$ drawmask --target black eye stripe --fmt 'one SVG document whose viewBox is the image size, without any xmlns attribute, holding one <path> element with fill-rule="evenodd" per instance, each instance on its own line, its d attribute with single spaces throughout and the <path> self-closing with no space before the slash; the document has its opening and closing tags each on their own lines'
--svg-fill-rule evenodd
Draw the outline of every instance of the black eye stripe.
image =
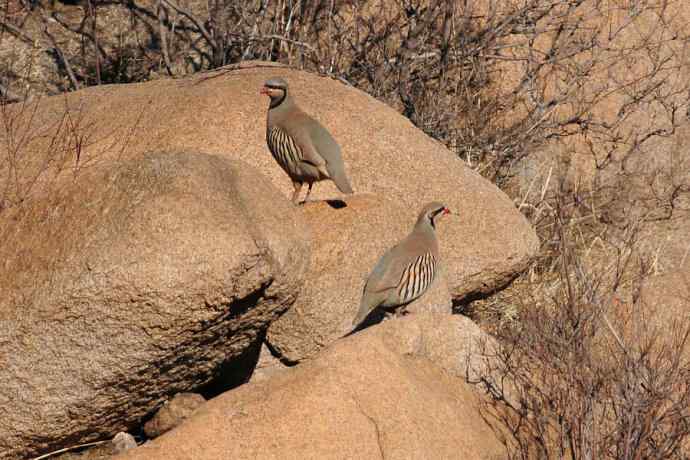
<svg viewBox="0 0 690 460">
<path fill-rule="evenodd" d="M 438 215 L 439 213 L 443 212 L 444 208 L 440 208 L 432 212 L 431 217 L 432 219 Z"/>
</svg>

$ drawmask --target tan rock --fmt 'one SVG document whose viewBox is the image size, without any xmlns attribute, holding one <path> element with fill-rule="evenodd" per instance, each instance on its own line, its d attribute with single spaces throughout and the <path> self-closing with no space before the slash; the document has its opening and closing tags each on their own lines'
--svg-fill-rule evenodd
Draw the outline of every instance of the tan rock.
<svg viewBox="0 0 690 460">
<path fill-rule="evenodd" d="M 116 454 L 122 453 L 133 448 L 137 447 L 136 441 L 132 435 L 128 433 L 124 432 L 120 432 L 115 435 L 111 441 L 112 445 L 113 452 Z"/>
<path fill-rule="evenodd" d="M 196 393 L 177 393 L 171 400 L 167 401 L 156 413 L 153 418 L 144 425 L 144 432 L 150 438 L 154 438 L 166 432 L 179 425 L 183 420 L 187 418 L 202 405 L 205 401 L 204 397 Z"/>
<path fill-rule="evenodd" d="M 636 315 L 639 319 L 633 323 L 638 327 L 628 332 L 626 341 L 632 340 L 636 342 L 644 340 L 656 339 L 660 345 L 668 346 L 679 340 L 690 327 L 690 270 L 686 270 L 648 278 L 643 284 L 638 302 L 634 306 L 632 311 L 624 311 L 629 315 Z M 686 357 L 690 358 L 690 342 L 686 342 L 683 351 Z M 631 323 L 631 321 L 621 321 L 625 323 Z M 658 339 L 663 336 L 663 340 Z"/>
<path fill-rule="evenodd" d="M 636 360 L 644 352 L 644 357 L 640 359 L 644 364 L 636 369 L 642 369 L 643 378 L 651 378 L 653 383 L 649 393 L 643 393 L 645 400 L 640 403 L 642 407 L 647 401 L 664 399 L 654 417 L 667 419 L 659 423 L 669 427 L 667 436 L 672 437 L 670 426 L 675 421 L 674 414 L 687 414 L 688 383 L 682 372 L 687 370 L 690 359 L 690 343 L 686 334 L 690 331 L 690 269 L 654 276 L 644 279 L 638 300 L 633 303 L 615 299 L 609 313 L 611 326 L 618 338 L 607 330 L 602 331 L 603 353 L 602 361 L 616 359 L 610 366 L 620 365 L 620 352 L 611 357 L 607 350 L 619 349 L 618 337 L 626 348 L 626 354 Z M 681 442 L 678 458 L 690 458 L 690 440 L 686 435 Z M 644 375 L 646 370 L 649 370 L 649 375 Z M 675 432 L 683 432 L 682 428 Z"/>
<path fill-rule="evenodd" d="M 475 382 L 491 370 L 486 360 L 498 347 L 497 343 L 469 318 L 461 315 L 427 313 L 410 315 L 384 322 L 380 325 L 358 333 L 358 335 L 368 333 L 380 336 L 382 340 L 401 354 L 424 357 L 454 376 Z"/>
<path fill-rule="evenodd" d="M 22 458 L 56 448 L 104 438 L 136 424 L 171 393 L 185 391 L 210 381 L 219 364 L 240 355 L 263 335 L 264 328 L 293 302 L 302 281 L 309 252 L 304 237 L 307 230 L 294 207 L 257 171 L 244 163 L 204 154 L 168 153 L 141 156 L 82 174 L 73 184 L 64 184 L 54 195 L 4 213 L 0 223 L 0 258 L 3 267 L 0 278 L 0 402 L 4 415 L 0 419 L 0 458 Z"/>
<path fill-rule="evenodd" d="M 347 207 L 335 208 L 325 202 L 310 203 L 303 207 L 303 215 L 310 228 L 312 237 L 312 257 L 305 284 L 292 308 L 270 326 L 267 339 L 273 349 L 286 361 L 295 362 L 313 355 L 321 349 L 352 330 L 352 321 L 357 313 L 365 280 L 378 260 L 383 254 L 411 231 L 418 214 L 417 210 L 406 210 L 398 203 L 368 194 L 364 194 L 347 199 Z M 445 279 L 442 272 L 426 294 L 408 306 L 409 311 L 432 311 L 450 313 L 452 305 Z M 442 265 L 447 254 L 442 253 Z"/>
<path fill-rule="evenodd" d="M 356 193 L 373 193 L 399 205 L 405 212 L 401 220 L 414 215 L 426 202 L 441 200 L 459 213 L 459 218 L 446 222 L 440 230 L 441 249 L 446 258 L 446 276 L 452 296 L 456 300 L 473 293 L 490 292 L 511 280 L 527 263 L 539 246 L 535 233 L 507 196 L 473 171 L 443 146 L 426 135 L 394 110 L 360 91 L 328 78 L 264 63 L 246 63 L 188 79 L 162 80 L 139 84 L 93 87 L 61 96 L 42 99 L 37 113 L 32 120 L 34 128 L 56 125 L 69 106 L 91 141 L 83 146 L 80 161 L 93 164 L 122 156 L 134 157 L 153 149 L 157 151 L 189 149 L 240 159 L 257 168 L 288 198 L 292 192 L 291 182 L 269 153 L 265 140 L 267 100 L 258 93 L 266 78 L 277 75 L 286 78 L 299 105 L 323 124 L 340 143 L 348 174 Z M 50 149 L 50 129 L 41 137 L 34 137 L 27 147 L 37 159 Z M 316 185 L 312 198 L 319 199 L 342 197 L 333 184 L 327 181 Z M 28 110 L 24 125 L 31 129 Z"/>
<path fill-rule="evenodd" d="M 176 460 L 271 459 L 416 458 L 443 459 L 447 458 L 486 459 L 505 458 L 506 451 L 477 411 L 479 395 L 462 380 L 448 375 L 425 358 L 402 354 L 375 332 L 376 326 L 335 344 L 313 360 L 281 373 L 270 380 L 241 386 L 210 401 L 191 418 L 174 430 L 145 445 L 119 456 L 117 460 Z"/>
<path fill-rule="evenodd" d="M 262 343 L 258 358 L 250 377 L 249 381 L 256 382 L 269 379 L 276 374 L 284 370 L 285 370 L 290 368 L 284 364 L 276 357 L 273 354 L 266 344 L 267 343 Z"/>
<path fill-rule="evenodd" d="M 680 259 L 673 255 L 687 251 L 687 236 L 690 229 L 690 173 L 690 127 L 687 110 L 689 83 L 686 70 L 690 67 L 690 53 L 682 44 L 688 39 L 689 2 L 670 2 L 658 10 L 649 5 L 636 7 L 635 11 L 599 9 L 590 1 L 585 1 L 579 8 L 583 13 L 582 34 L 591 34 L 597 50 L 596 57 L 586 53 L 570 58 L 575 62 L 592 66 L 582 84 L 562 85 L 556 83 L 572 78 L 569 65 L 546 65 L 539 77 L 549 99 L 567 88 L 574 103 L 560 105 L 555 119 L 566 120 L 585 109 L 588 128 L 576 134 L 554 137 L 523 159 L 513 171 L 517 174 L 508 188 L 513 196 L 543 208 L 542 197 L 567 192 L 565 203 L 575 201 L 575 206 L 565 212 L 580 212 L 583 217 L 593 214 L 608 226 L 608 234 L 629 224 L 642 225 L 642 247 L 662 270 L 676 267 Z M 499 84 L 503 93 L 508 94 L 522 82 L 525 69 L 520 59 L 505 59 L 501 64 Z M 506 48 L 506 54 L 517 57 L 526 53 L 525 47 Z M 524 110 L 521 103 L 505 112 L 510 120 Z M 553 35 L 543 33 L 544 51 L 550 48 Z M 596 133 L 591 127 L 601 125 L 608 127 Z M 627 50 L 624 58 L 619 51 L 622 47 Z"/>
</svg>

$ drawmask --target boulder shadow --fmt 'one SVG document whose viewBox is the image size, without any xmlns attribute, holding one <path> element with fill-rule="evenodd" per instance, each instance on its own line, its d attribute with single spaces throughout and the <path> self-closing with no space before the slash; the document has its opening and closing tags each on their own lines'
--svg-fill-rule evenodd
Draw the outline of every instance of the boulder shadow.
<svg viewBox="0 0 690 460">
<path fill-rule="evenodd" d="M 240 355 L 224 362 L 215 370 L 212 380 L 194 391 L 198 393 L 208 400 L 248 382 L 252 376 L 258 363 L 261 350 L 261 346 L 265 338 L 265 333 L 263 333 Z"/>
</svg>

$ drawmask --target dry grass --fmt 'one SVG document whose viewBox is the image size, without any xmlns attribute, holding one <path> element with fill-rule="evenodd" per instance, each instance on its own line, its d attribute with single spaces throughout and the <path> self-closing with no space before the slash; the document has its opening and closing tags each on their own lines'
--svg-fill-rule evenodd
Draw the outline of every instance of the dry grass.
<svg viewBox="0 0 690 460">
<path fill-rule="evenodd" d="M 682 314 L 671 324 L 659 319 L 657 313 L 664 305 L 648 305 L 638 296 L 640 284 L 648 274 L 649 266 L 638 252 L 637 229 L 631 226 L 625 239 L 606 259 L 588 260 L 588 254 L 573 239 L 573 228 L 560 217 L 555 222 L 552 265 L 546 267 L 547 275 L 523 280 L 523 286 L 510 297 L 518 312 L 516 320 L 494 324 L 494 333 L 504 347 L 497 357 L 493 352 L 486 363 L 493 363 L 491 377 L 481 382 L 495 398 L 493 406 L 485 410 L 488 421 L 508 430 L 510 435 L 504 438 L 513 458 L 632 459 L 687 459 L 687 444 L 690 439 L 690 318 Z M 510 382 L 511 394 L 504 392 L 505 382 Z"/>
</svg>

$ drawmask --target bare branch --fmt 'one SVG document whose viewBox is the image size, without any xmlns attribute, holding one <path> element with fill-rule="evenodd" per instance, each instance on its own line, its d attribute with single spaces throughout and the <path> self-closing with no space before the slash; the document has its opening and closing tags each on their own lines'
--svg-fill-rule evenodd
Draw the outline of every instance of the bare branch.
<svg viewBox="0 0 690 460">
<path fill-rule="evenodd" d="M 25 98 L 12 91 L 0 82 L 0 103 L 10 103 L 23 101 Z"/>
<path fill-rule="evenodd" d="M 43 14 L 41 15 L 43 26 L 43 31 L 44 35 L 48 38 L 53 48 L 56 52 L 65 69 L 74 90 L 79 90 L 80 86 L 76 78 L 71 65 L 67 57 L 57 42 L 54 36 L 49 32 L 48 18 Z"/>
<path fill-rule="evenodd" d="M 162 4 L 162 0 L 157 0 L 156 9 L 157 16 L 158 18 L 159 32 L 161 43 L 161 49 L 165 66 L 167 71 L 170 76 L 174 76 L 174 73 L 172 69 L 172 64 L 170 59 L 168 47 L 167 32 L 167 28 L 165 24 L 164 17 L 168 15 Z"/>
<path fill-rule="evenodd" d="M 174 3 L 170 0 L 160 0 L 166 4 L 178 13 L 190 20 L 198 30 L 207 42 L 214 50 L 214 51 L 218 49 L 218 45 L 217 41 L 213 38 L 212 34 L 208 31 L 202 22 L 193 13 L 188 10 L 181 7 Z"/>
</svg>

